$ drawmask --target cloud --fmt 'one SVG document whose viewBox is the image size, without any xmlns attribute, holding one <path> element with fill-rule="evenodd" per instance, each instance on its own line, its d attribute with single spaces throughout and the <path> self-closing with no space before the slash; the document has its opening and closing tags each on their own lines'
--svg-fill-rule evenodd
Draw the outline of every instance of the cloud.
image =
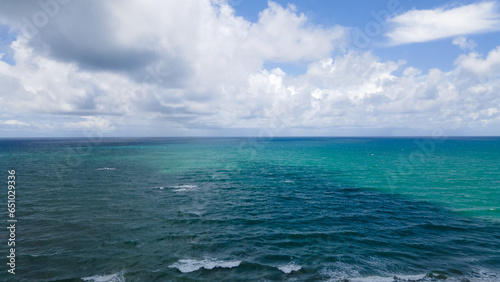
<svg viewBox="0 0 500 282">
<path fill-rule="evenodd" d="M 452 41 L 453 46 L 454 45 L 455 45 L 459 46 L 462 50 L 473 50 L 477 45 L 474 40 L 470 39 L 465 38 L 467 37 L 461 36 L 456 38 Z"/>
<path fill-rule="evenodd" d="M 386 35 L 389 38 L 392 45 L 396 45 L 428 41 L 462 35 L 482 33 L 496 31 L 500 31 L 500 15 L 497 3 L 491 1 L 477 3 L 455 7 L 438 8 L 433 10 L 412 10 L 391 18 L 388 21 L 392 28 Z"/>
<path fill-rule="evenodd" d="M 259 14 L 259 20 L 256 24 L 252 24 L 249 30 L 248 41 L 243 45 L 247 52 L 257 53 L 264 59 L 279 62 L 292 62 L 304 60 L 319 59 L 329 56 L 332 50 L 338 45 L 343 45 L 341 40 L 345 35 L 345 31 L 342 27 L 325 28 L 308 23 L 307 17 L 303 14 L 296 15 L 296 7 L 290 4 L 286 9 L 274 2 L 269 2 L 269 7 Z"/>
<path fill-rule="evenodd" d="M 3 66 L 3 79 L 17 89 L 19 100 L 24 99 L 23 106 L 20 102 L 14 107 L 35 112 L 57 112 L 69 114 L 128 114 L 134 111 L 140 111 L 175 114 L 180 118 L 189 118 L 193 111 L 203 107 L 199 102 L 205 102 L 223 94 L 236 84 L 246 81 L 249 73 L 258 72 L 266 60 L 285 62 L 308 61 L 329 56 L 334 49 L 344 44 L 344 31 L 342 27 L 323 28 L 313 24 L 302 14 L 297 14 L 293 5 L 285 8 L 270 1 L 268 8 L 261 12 L 258 22 L 252 23 L 234 15 L 234 11 L 225 1 L 152 1 L 145 3 L 137 0 L 118 1 L 72 1 L 59 7 L 43 27 L 36 27 L 36 15 L 46 12 L 37 1 L 17 2 L 8 1 L 0 13 L 2 21 L 8 24 L 22 35 L 27 18 L 38 32 L 31 36 L 21 36 L 11 45 L 15 52 L 16 67 Z M 178 104 L 187 101 L 194 102 L 188 106 Z M 140 55 L 155 53 L 153 57 Z"/>
<path fill-rule="evenodd" d="M 462 55 L 458 57 L 455 63 L 460 70 L 464 70 L 475 74 L 484 77 L 498 76 L 498 73 L 500 73 L 500 46 L 495 49 L 490 51 L 486 58 L 482 58 L 480 54 L 476 52 L 472 52 L 466 55 Z"/>
<path fill-rule="evenodd" d="M 20 127 L 30 127 L 30 124 L 28 123 L 16 120 L 7 120 L 5 121 L 1 121 L 0 124 L 15 126 Z"/>
<path fill-rule="evenodd" d="M 79 68 L 91 71 L 105 71 L 123 73 L 140 82 L 144 79 L 144 69 L 161 65 L 168 76 L 163 77 L 162 85 L 166 87 L 182 87 L 197 73 L 215 70 L 206 68 L 211 65 L 218 72 L 217 66 L 228 68 L 224 61 L 231 64 L 233 68 L 243 68 L 252 67 L 258 69 L 265 60 L 285 62 L 310 60 L 329 56 L 331 51 L 339 45 L 344 34 L 344 29 L 340 27 L 324 28 L 311 24 L 303 14 L 297 14 L 293 5 L 285 8 L 273 2 L 269 2 L 269 7 L 260 13 L 259 22 L 251 23 L 234 15 L 232 8 L 224 1 L 202 1 L 188 2 L 180 0 L 143 2 L 132 0 L 118 1 L 114 0 L 108 1 L 89 0 L 85 1 L 71 1 L 64 5 L 55 0 L 27 1 L 17 2 L 7 1 L 0 12 L 0 19 L 28 39 L 27 43 L 36 53 L 62 62 L 75 63 Z M 46 24 L 40 25 L 40 15 L 45 15 Z M 240 66 L 233 64 L 245 64 Z"/>
<path fill-rule="evenodd" d="M 102 131 L 109 131 L 114 129 L 114 127 L 113 127 L 108 119 L 100 116 L 83 116 L 84 121 L 74 122 L 66 122 L 64 126 L 72 130 L 77 129 L 92 129 Z"/>
<path fill-rule="evenodd" d="M 472 128 L 481 134 L 500 129 L 500 85 L 493 74 L 498 73 L 498 49 L 492 50 L 486 57 L 474 52 L 459 57 L 453 70 L 447 72 L 437 69 L 423 71 L 407 65 L 404 61 L 382 61 L 370 52 L 345 51 L 347 28 L 339 26 L 325 27 L 314 24 L 293 6 L 283 7 L 271 1 L 255 23 L 236 16 L 234 10 L 224 1 L 146 1 L 127 0 L 118 2 L 73 1 L 61 6 L 59 14 L 52 17 L 33 37 L 19 36 L 11 44 L 15 66 L 0 61 L 0 111 L 5 114 L 4 119 L 21 120 L 30 125 L 26 130 L 47 135 L 68 132 L 74 134 L 88 130 L 103 131 L 110 135 L 139 135 L 144 136 L 257 134 L 263 130 L 274 135 L 298 134 L 307 135 L 339 135 L 372 132 L 389 135 L 405 127 L 408 133 L 427 131 L 441 127 L 466 131 Z M 41 9 L 38 2 L 22 2 L 8 1 L 6 11 L 0 12 L 0 20 L 22 33 L 16 17 L 31 19 Z M 308 67 L 304 73 L 292 76 L 280 68 L 268 69 L 264 67 L 268 61 L 278 63 L 298 63 Z M 88 11 L 94 9 L 96 14 L 89 16 Z M 5 126 L 0 132 L 8 132 Z"/>
</svg>

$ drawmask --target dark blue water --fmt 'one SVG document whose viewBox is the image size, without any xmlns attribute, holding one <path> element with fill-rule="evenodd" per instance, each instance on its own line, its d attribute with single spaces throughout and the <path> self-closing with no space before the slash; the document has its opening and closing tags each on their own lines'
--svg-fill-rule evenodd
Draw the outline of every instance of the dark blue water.
<svg viewBox="0 0 500 282">
<path fill-rule="evenodd" d="M 500 281 L 499 171 L 500 138 L 430 140 L 367 138 L 287 138 L 259 140 L 236 138 L 172 138 L 168 139 L 94 139 L 0 140 L 0 167 L 4 185 L 1 200 L 3 223 L 7 227 L 7 170 L 16 169 L 16 255 L 16 275 L 7 274 L 8 231 L 2 230 L 0 248 L 4 262 L 0 275 L 1 280 L 68 281 L 200 281 L 322 280 L 326 281 Z"/>
</svg>

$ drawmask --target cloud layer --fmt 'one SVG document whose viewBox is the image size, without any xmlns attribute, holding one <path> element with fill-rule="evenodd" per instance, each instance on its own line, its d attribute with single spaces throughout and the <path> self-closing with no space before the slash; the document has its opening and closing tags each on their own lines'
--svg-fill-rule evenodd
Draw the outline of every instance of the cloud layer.
<svg viewBox="0 0 500 282">
<path fill-rule="evenodd" d="M 339 26 L 325 27 L 314 24 L 292 5 L 284 7 L 272 2 L 260 13 L 258 22 L 250 22 L 234 15 L 234 10 L 224 1 L 94 1 L 79 1 L 63 2 L 48 0 L 53 10 L 46 10 L 36 1 L 2 1 L 1 22 L 19 34 L 11 46 L 16 65 L 0 62 L 0 111 L 0 130 L 6 134 L 23 128 L 36 135 L 65 133 L 74 135 L 84 130 L 99 130 L 109 135 L 235 135 L 258 134 L 264 131 L 274 135 L 399 135 L 429 134 L 433 129 L 444 128 L 456 130 L 457 134 L 486 134 L 500 130 L 500 62 L 499 49 L 493 50 L 486 56 L 473 52 L 457 57 L 454 70 L 447 72 L 432 68 L 427 74 L 402 62 L 382 61 L 370 52 L 348 51 L 348 28 Z M 306 73 L 291 76 L 279 68 L 265 69 L 264 62 L 306 64 Z M 47 22 L 43 24 L 41 13 L 47 14 Z"/>
</svg>

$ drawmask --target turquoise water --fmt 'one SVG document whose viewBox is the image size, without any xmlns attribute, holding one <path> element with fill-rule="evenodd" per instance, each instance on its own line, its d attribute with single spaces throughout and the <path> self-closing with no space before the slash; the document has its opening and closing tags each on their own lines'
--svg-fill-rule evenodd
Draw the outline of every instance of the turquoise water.
<svg viewBox="0 0 500 282">
<path fill-rule="evenodd" d="M 16 275 L 9 275 L 5 266 L 0 275 L 1 280 L 76 281 L 223 281 L 282 281 L 500 281 L 500 138 L 448 138 L 444 139 L 378 138 L 285 138 L 263 139 L 227 138 L 97 139 L 0 140 L 0 167 L 5 186 L 0 205 L 7 207 L 7 170 L 16 169 L 16 214 L 18 219 L 16 233 Z M 7 256 L 8 231 L 2 231 L 0 247 Z M 7 211 L 2 213 L 6 225 Z"/>
</svg>

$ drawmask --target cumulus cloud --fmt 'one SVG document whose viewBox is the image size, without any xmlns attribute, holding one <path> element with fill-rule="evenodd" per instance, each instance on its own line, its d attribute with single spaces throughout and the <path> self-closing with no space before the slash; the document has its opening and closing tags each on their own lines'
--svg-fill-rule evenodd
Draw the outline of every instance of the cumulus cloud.
<svg viewBox="0 0 500 282">
<path fill-rule="evenodd" d="M 97 130 L 113 135 L 163 135 L 246 134 L 266 129 L 276 134 L 338 135 L 347 134 L 362 134 L 369 129 L 380 129 L 379 134 L 392 135 L 392 130 L 407 128 L 408 132 L 431 130 L 440 127 L 463 129 L 484 128 L 484 132 L 499 129 L 500 119 L 500 83 L 491 76 L 499 71 L 498 48 L 484 58 L 475 51 L 457 58 L 455 69 L 448 72 L 434 69 L 425 72 L 400 61 L 382 61 L 370 52 L 345 51 L 347 28 L 339 26 L 325 27 L 313 24 L 292 5 L 284 7 L 271 1 L 255 23 L 238 16 L 225 1 L 127 1 L 73 1 L 60 5 L 58 15 L 49 16 L 46 25 L 38 27 L 34 36 L 23 36 L 23 17 L 33 22 L 33 15 L 43 10 L 38 1 L 5 1 L 5 10 L 0 11 L 0 20 L 20 34 L 11 45 L 15 66 L 0 61 L 0 109 L 8 120 L 24 120 L 31 130 L 47 132 Z M 305 64 L 308 70 L 298 75 L 291 75 L 279 68 L 265 69 L 265 62 Z"/>
<path fill-rule="evenodd" d="M 240 64 L 258 69 L 265 60 L 284 61 L 298 61 L 326 57 L 340 42 L 345 33 L 341 27 L 324 28 L 310 24 L 304 14 L 298 14 L 293 5 L 286 8 L 272 2 L 260 15 L 258 23 L 251 23 L 235 16 L 230 6 L 223 1 L 154 1 L 118 0 L 104 1 L 93 0 L 85 1 L 71 1 L 64 5 L 55 0 L 47 1 L 3 1 L 0 13 L 4 22 L 29 39 L 26 43 L 38 53 L 60 61 L 76 63 L 79 68 L 90 70 L 100 70 L 126 73 L 142 83 L 144 70 L 159 65 L 169 74 L 163 77 L 162 85 L 174 87 L 179 87 L 196 73 L 206 71 L 207 65 L 229 67 L 223 63 Z M 45 15 L 46 21 L 40 21 L 40 15 Z"/>
<path fill-rule="evenodd" d="M 38 52 L 56 59 L 68 62 L 76 62 L 84 68 L 111 70 L 134 69 L 143 67 L 156 58 L 155 50 L 150 46 L 141 46 L 145 43 L 129 45 L 124 44 L 117 37 L 116 32 L 119 28 L 111 11 L 112 6 L 118 4 L 116 1 L 58 1 L 54 0 L 44 1 L 2 1 L 1 17 L 3 21 L 17 31 L 19 35 L 28 38 L 29 46 L 34 48 Z"/>
<path fill-rule="evenodd" d="M 469 71 L 473 73 L 484 77 L 497 76 L 500 72 L 500 46 L 495 49 L 490 51 L 486 58 L 482 58 L 480 54 L 476 52 L 472 52 L 466 55 L 461 55 L 454 63 L 462 70 Z"/>
<path fill-rule="evenodd" d="M 260 83 L 258 89 L 268 97 L 276 97 L 267 107 L 271 110 L 260 112 L 271 121 L 274 114 L 285 117 L 287 122 L 297 127 L 313 128 L 333 133 L 339 128 L 406 128 L 411 127 L 415 129 L 429 130 L 441 127 L 452 128 L 473 127 L 476 122 L 479 127 L 500 117 L 490 108 L 499 109 L 500 99 L 496 93 L 500 88 L 499 83 L 494 81 L 489 82 L 479 78 L 473 78 L 457 69 L 450 72 L 443 72 L 438 69 L 431 69 L 426 75 L 411 67 L 405 68 L 402 76 L 394 75 L 395 71 L 404 67 L 404 62 L 383 62 L 368 52 L 362 53 L 351 52 L 335 59 L 322 60 L 310 65 L 307 73 L 296 78 L 288 78 L 283 74 L 262 72 L 258 81 L 252 80 L 254 84 Z"/>
<path fill-rule="evenodd" d="M 454 6 L 434 9 L 432 10 L 412 10 L 393 17 L 388 20 L 392 28 L 386 35 L 390 40 L 392 45 L 396 45 L 419 42 L 423 42 L 460 35 L 463 35 L 496 31 L 500 31 L 500 14 L 497 2 L 489 1 L 460 6 Z"/>
</svg>

